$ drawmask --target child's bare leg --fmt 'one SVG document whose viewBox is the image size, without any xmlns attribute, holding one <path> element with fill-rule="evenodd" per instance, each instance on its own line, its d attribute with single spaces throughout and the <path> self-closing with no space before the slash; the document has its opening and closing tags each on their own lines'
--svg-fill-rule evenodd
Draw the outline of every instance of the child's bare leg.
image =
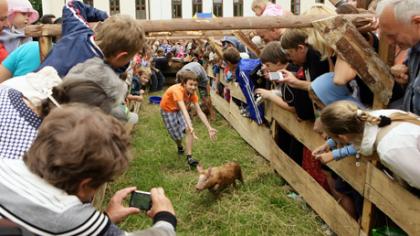
<svg viewBox="0 0 420 236">
<path fill-rule="evenodd" d="M 193 138 L 193 135 L 189 132 L 187 132 L 186 137 L 186 152 L 187 156 L 190 155 L 192 155 Z"/>
<path fill-rule="evenodd" d="M 192 158 L 192 151 L 193 139 L 194 139 L 192 134 L 188 132 L 187 131 L 186 138 L 186 150 L 187 162 L 193 170 L 197 166 L 199 162 L 196 160 Z"/>
</svg>

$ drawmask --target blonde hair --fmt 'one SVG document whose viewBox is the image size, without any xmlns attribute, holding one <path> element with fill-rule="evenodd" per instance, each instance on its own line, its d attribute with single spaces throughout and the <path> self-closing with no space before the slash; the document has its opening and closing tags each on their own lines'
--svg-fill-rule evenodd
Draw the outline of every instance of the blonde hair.
<svg viewBox="0 0 420 236">
<path fill-rule="evenodd" d="M 318 31 L 313 28 L 307 28 L 303 30 L 307 33 L 308 37 L 307 42 L 315 49 L 321 54 L 321 60 L 324 60 L 334 55 L 334 51 L 324 39 L 320 34 Z M 315 4 L 309 9 L 303 13 L 301 14 L 305 16 L 312 15 L 321 15 L 334 16 L 338 14 L 332 9 L 328 7 L 327 7 L 323 4 Z"/>
<path fill-rule="evenodd" d="M 254 8 L 263 4 L 265 5 L 268 1 L 266 0 L 253 0 L 252 5 L 251 3 L 251 8 L 254 9 Z"/>
<path fill-rule="evenodd" d="M 116 55 L 121 52 L 126 52 L 130 55 L 133 55 L 142 49 L 145 42 L 145 35 L 143 29 L 138 21 L 129 16 L 125 15 L 115 15 L 110 17 L 97 27 L 95 29 L 95 40 L 97 44 L 104 54 L 105 58 L 108 58 Z"/>
<path fill-rule="evenodd" d="M 411 113 L 398 112 L 394 113 L 389 117 L 382 116 L 378 117 L 372 115 L 367 111 L 359 110 L 356 104 L 348 101 L 340 101 L 333 103 L 323 109 L 321 113 L 321 121 L 325 130 L 329 134 L 333 134 L 337 135 L 342 134 L 362 134 L 364 130 L 364 125 L 367 123 L 381 127 L 385 126 L 389 124 L 393 121 L 404 121 L 419 125 L 420 125 L 420 117 L 417 116 Z"/>
</svg>

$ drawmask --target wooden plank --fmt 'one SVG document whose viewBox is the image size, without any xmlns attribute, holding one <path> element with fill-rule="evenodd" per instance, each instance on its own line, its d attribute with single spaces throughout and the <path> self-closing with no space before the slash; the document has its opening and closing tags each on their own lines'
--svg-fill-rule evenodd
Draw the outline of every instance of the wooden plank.
<svg viewBox="0 0 420 236">
<path fill-rule="evenodd" d="M 394 44 L 390 44 L 389 40 L 385 37 L 381 36 L 381 40 L 379 42 L 379 56 L 388 66 L 392 67 L 394 64 L 395 57 L 395 53 L 396 45 Z"/>
<path fill-rule="evenodd" d="M 240 113 L 239 109 L 233 102 L 229 103 L 224 99 L 218 95 L 213 91 L 211 91 L 211 96 L 212 102 L 217 111 L 222 114 L 225 118 L 230 124 L 239 134 L 243 139 L 259 153 L 265 158 L 269 158 L 271 155 L 270 147 L 275 144 L 274 140 L 271 137 L 270 132 L 268 128 L 264 126 L 260 126 L 250 119 L 243 117 Z M 267 137 L 270 137 L 268 140 Z"/>
<path fill-rule="evenodd" d="M 364 198 L 363 205 L 362 213 L 360 221 L 360 230 L 359 234 L 360 236 L 364 236 L 365 234 L 365 232 L 371 232 L 372 227 L 373 223 L 373 213 L 375 209 L 375 208 L 371 201 L 370 201 L 366 198 Z M 374 160 L 371 164 L 376 167 L 377 167 L 378 160 Z M 366 176 L 365 178 L 367 178 L 367 174 Z M 366 179 L 365 180 L 366 183 Z"/>
<path fill-rule="evenodd" d="M 41 62 L 43 62 L 52 48 L 53 46 L 52 41 L 52 37 L 44 36 L 40 37 L 39 38 L 40 52 Z"/>
<path fill-rule="evenodd" d="M 159 20 L 139 20 L 143 28 L 146 33 L 152 32 L 171 31 L 200 31 L 213 30 L 256 29 L 279 28 L 299 28 L 312 27 L 312 21 L 323 19 L 330 16 L 317 15 L 301 16 L 289 16 L 275 16 L 253 17 L 229 17 L 206 19 L 181 19 Z M 57 36 L 61 35 L 61 25 L 32 25 L 25 27 L 25 35 L 30 37 L 51 36 Z M 366 18 L 371 18 L 375 15 L 369 14 L 349 14 L 342 17 L 354 21 L 360 21 Z"/>
<path fill-rule="evenodd" d="M 315 28 L 324 38 L 331 47 L 335 50 L 338 55 L 349 63 L 357 72 L 365 83 L 375 95 L 374 100 L 373 108 L 381 108 L 386 107 L 392 94 L 392 90 L 394 82 L 390 69 L 378 56 L 370 45 L 366 41 L 353 25 L 347 20 L 340 16 L 335 17 L 330 17 L 329 19 L 312 22 Z"/>
<path fill-rule="evenodd" d="M 229 17 L 206 19 L 181 19 L 159 20 L 140 20 L 145 32 L 174 31 L 210 30 L 242 29 L 292 28 L 303 28 L 312 27 L 311 22 L 329 17 L 324 15 L 294 16 L 286 15 L 288 16 L 273 16 L 251 17 Z M 351 21 L 357 19 L 359 20 L 368 17 L 372 17 L 372 14 L 348 14 L 348 15 L 343 16 Z"/>
<path fill-rule="evenodd" d="M 212 30 L 204 31 L 200 30 L 198 31 L 167 31 L 153 32 L 147 33 L 148 38 L 149 37 L 168 36 L 196 36 L 211 37 L 215 37 L 217 36 L 222 37 L 228 35 L 233 35 L 234 31 L 232 30 Z M 249 33 L 254 31 L 248 30 L 244 30 L 243 33 Z"/>
<path fill-rule="evenodd" d="M 357 8 L 368 9 L 369 3 L 370 5 L 371 0 L 357 0 Z"/>
<path fill-rule="evenodd" d="M 383 173 L 379 169 L 375 168 L 372 164 L 368 164 L 367 169 L 367 176 L 364 196 L 367 198 L 385 213 L 407 233 L 410 235 L 420 235 L 420 199 L 409 192 L 396 182 L 391 180 Z"/>
<path fill-rule="evenodd" d="M 239 84 L 236 82 L 227 82 L 224 77 L 223 74 L 220 74 L 219 78 L 220 83 L 221 83 L 227 88 L 230 90 L 230 95 L 235 98 L 245 103 L 247 103 L 245 96 L 244 96 L 242 91 L 240 88 Z"/>
<path fill-rule="evenodd" d="M 216 43 L 214 38 L 213 37 L 209 37 L 208 39 L 209 43 L 211 46 L 215 51 L 218 57 L 221 59 L 223 58 L 223 52 L 221 47 Z"/>
<path fill-rule="evenodd" d="M 271 164 L 274 168 L 305 200 L 318 215 L 330 226 L 333 231 L 339 235 L 357 235 L 359 231 L 359 225 L 337 202 L 331 195 L 327 192 L 306 172 L 285 154 L 281 149 L 276 146 L 272 146 L 273 154 L 271 158 Z"/>
<path fill-rule="evenodd" d="M 295 115 L 278 107 L 267 102 L 266 105 L 266 114 L 270 114 L 274 120 L 276 120 L 284 130 L 291 134 L 304 145 L 311 150 L 313 150 L 324 143 L 324 141 L 321 136 L 313 131 L 313 123 L 309 121 L 298 121 Z M 351 157 L 338 161 L 330 162 L 328 165 L 330 168 L 347 182 L 352 185 L 354 189 L 363 195 L 364 190 L 366 171 L 366 160 L 361 160 L 360 165 L 356 168 L 356 158 Z"/>
<path fill-rule="evenodd" d="M 260 56 L 261 52 L 259 48 L 241 31 L 236 31 L 233 33 L 236 37 L 236 38 L 240 40 L 242 44 L 243 44 L 258 57 Z"/>
<path fill-rule="evenodd" d="M 323 219 L 334 231 L 340 235 L 356 235 L 359 231 L 359 226 L 335 200 L 332 196 L 328 193 L 307 173 L 284 153 L 281 150 L 274 141 L 268 128 L 264 126 L 260 126 L 239 114 L 239 110 L 234 103 L 229 103 L 212 91 L 211 94 L 212 101 L 215 107 L 228 121 L 239 134 L 259 153 L 265 158 L 270 161 L 274 169 L 296 190 L 302 195 L 305 200 Z M 229 105 L 229 110 L 225 109 Z"/>
</svg>

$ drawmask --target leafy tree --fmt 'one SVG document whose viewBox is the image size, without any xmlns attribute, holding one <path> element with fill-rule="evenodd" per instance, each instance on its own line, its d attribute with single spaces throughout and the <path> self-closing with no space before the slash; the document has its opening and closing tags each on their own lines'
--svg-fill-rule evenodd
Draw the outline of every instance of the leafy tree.
<svg viewBox="0 0 420 236">
<path fill-rule="evenodd" d="M 42 16 L 42 0 L 30 0 L 31 4 L 32 4 L 33 8 L 39 12 L 40 16 Z"/>
</svg>

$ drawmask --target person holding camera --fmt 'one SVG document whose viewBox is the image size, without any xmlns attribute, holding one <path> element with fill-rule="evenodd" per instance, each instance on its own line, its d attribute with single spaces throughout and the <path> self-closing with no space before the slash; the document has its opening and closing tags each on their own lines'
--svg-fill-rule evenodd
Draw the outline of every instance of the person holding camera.
<svg viewBox="0 0 420 236">
<path fill-rule="evenodd" d="M 128 167 L 130 157 L 129 150 L 129 136 L 123 126 L 117 119 L 105 114 L 98 109 L 84 105 L 73 104 L 52 110 L 42 123 L 39 129 L 37 137 L 30 148 L 25 154 L 22 160 L 0 159 L 0 232 L 4 231 L 3 222 L 7 221 L 23 231 L 28 231 L 36 235 L 105 235 L 109 236 L 120 235 L 175 235 L 176 219 L 174 210 L 171 201 L 166 197 L 163 188 L 152 188 L 151 193 L 152 208 L 146 214 L 153 219 L 153 226 L 146 230 L 128 233 L 118 228 L 115 224 L 121 221 L 128 216 L 140 213 L 138 208 L 123 206 L 122 202 L 131 192 L 135 191 L 135 187 L 125 188 L 117 192 L 111 199 L 105 213 L 97 211 L 91 203 L 93 197 L 100 186 L 119 177 Z"/>
</svg>

